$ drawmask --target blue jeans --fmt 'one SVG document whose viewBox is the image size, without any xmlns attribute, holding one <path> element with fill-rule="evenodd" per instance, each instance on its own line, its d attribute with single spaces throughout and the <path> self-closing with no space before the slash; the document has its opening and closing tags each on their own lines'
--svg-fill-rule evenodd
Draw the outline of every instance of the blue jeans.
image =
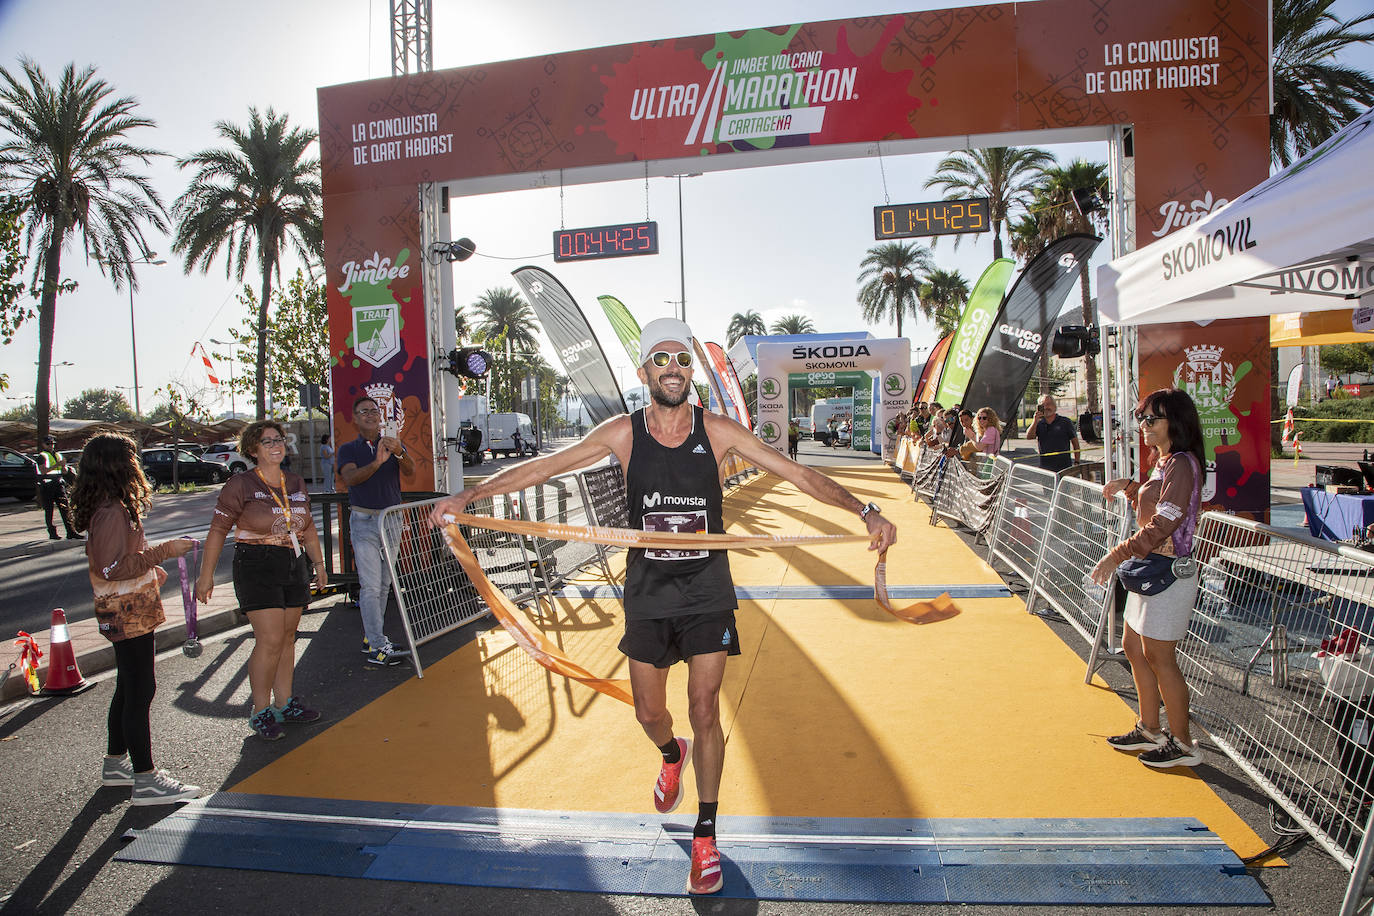
<svg viewBox="0 0 1374 916">
<path fill-rule="evenodd" d="M 389 642 L 382 629 L 390 586 L 390 571 L 387 564 L 381 537 L 379 517 L 351 513 L 351 538 L 355 562 L 360 582 L 359 604 L 364 631 L 370 647 L 375 651 Z"/>
</svg>

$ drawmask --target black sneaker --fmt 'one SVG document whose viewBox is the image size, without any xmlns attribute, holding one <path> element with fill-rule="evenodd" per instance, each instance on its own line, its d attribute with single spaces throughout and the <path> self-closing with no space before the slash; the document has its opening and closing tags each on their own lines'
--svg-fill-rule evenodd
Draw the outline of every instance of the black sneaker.
<svg viewBox="0 0 1374 916">
<path fill-rule="evenodd" d="M 1173 735 L 1168 735 L 1165 742 L 1156 748 L 1140 754 L 1138 758 L 1142 764 L 1155 768 L 1167 768 L 1177 766 L 1196 766 L 1203 762 L 1203 755 L 1198 745 L 1194 743 L 1186 747 L 1180 744 Z"/>
<path fill-rule="evenodd" d="M 1157 732 L 1147 728 L 1142 722 L 1137 722 L 1136 726 L 1128 733 L 1107 738 L 1107 743 L 1114 748 L 1123 751 L 1152 750 L 1162 745 L 1167 738 L 1163 732 Z"/>
<path fill-rule="evenodd" d="M 308 724 L 318 721 L 321 717 L 321 713 L 317 710 L 305 706 L 298 696 L 292 696 L 284 706 L 277 712 L 278 722 L 284 724 Z"/>
</svg>

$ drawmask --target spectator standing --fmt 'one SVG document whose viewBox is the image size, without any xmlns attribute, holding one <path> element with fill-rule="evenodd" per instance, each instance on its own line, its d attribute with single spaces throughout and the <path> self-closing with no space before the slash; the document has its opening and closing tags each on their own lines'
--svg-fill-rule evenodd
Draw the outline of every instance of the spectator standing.
<svg viewBox="0 0 1374 916">
<path fill-rule="evenodd" d="M 319 438 L 319 451 L 324 487 L 325 492 L 333 492 L 335 488 L 335 451 L 331 443 L 331 436 L 326 433 Z"/>
<path fill-rule="evenodd" d="M 86 548 L 95 614 L 101 634 L 112 642 L 115 656 L 116 681 L 107 719 L 107 748 L 102 767 L 101 786 L 131 786 L 131 805 L 140 806 L 175 803 L 199 796 L 200 787 L 184 784 L 153 765 L 150 710 L 156 689 L 154 631 L 165 619 L 159 591 L 167 576 L 159 564 L 186 553 L 194 542 L 182 537 L 150 547 L 141 520 L 151 505 L 151 491 L 134 441 L 119 433 L 99 433 L 85 445 L 73 494 L 76 527 L 90 533 Z"/>
<path fill-rule="evenodd" d="M 1039 464 L 1041 468 L 1057 472 L 1067 469 L 1081 460 L 1081 445 L 1073 422 L 1057 413 L 1057 403 L 1051 395 L 1040 396 L 1032 422 L 1027 431 L 1027 438 L 1036 439 L 1039 456 Z"/>
<path fill-rule="evenodd" d="M 788 450 L 789 458 L 795 461 L 797 459 L 800 435 L 800 427 L 795 417 L 789 420 L 788 433 Z"/>
<path fill-rule="evenodd" d="M 195 592 L 198 600 L 209 601 L 214 589 L 213 574 L 227 536 L 236 528 L 232 581 L 240 612 L 247 614 L 256 641 L 248 662 L 252 714 L 248 723 L 256 735 L 268 741 L 283 737 L 282 724 L 307 724 L 322 717 L 294 693 L 294 644 L 300 617 L 311 596 L 311 568 L 313 564 L 315 584 L 322 589 L 327 585 L 326 569 L 303 478 L 282 468 L 288 442 L 280 424 L 270 419 L 250 423 L 241 433 L 238 452 L 256 462 L 256 469 L 233 476 L 221 489 L 214 511 Z"/>
<path fill-rule="evenodd" d="M 81 535 L 73 527 L 67 495 L 65 474 L 67 465 L 58 451 L 55 437 L 50 435 L 44 438 L 43 448 L 38 454 L 39 475 L 39 492 L 45 516 L 45 523 L 51 540 L 59 539 L 53 516 L 54 508 L 58 509 L 68 539 L 80 539 Z"/>
<path fill-rule="evenodd" d="M 1160 389 L 1143 398 L 1135 413 L 1146 445 L 1153 449 L 1156 458 L 1153 470 L 1145 484 L 1123 478 L 1111 481 L 1102 489 L 1105 499 L 1124 491 L 1134 504 L 1139 528 L 1131 537 L 1111 549 L 1089 574 L 1094 582 L 1106 586 L 1119 565 L 1130 558 L 1190 556 L 1199 507 L 1205 454 L 1199 417 L 1191 396 L 1179 389 Z M 1111 746 L 1122 751 L 1142 750 L 1140 762 L 1152 767 L 1197 766 L 1204 757 L 1190 734 L 1188 685 L 1177 664 L 1176 645 L 1186 635 L 1199 584 L 1198 574 L 1178 579 L 1150 596 L 1129 592 L 1124 613 L 1123 648 L 1129 660 L 1140 706 L 1138 722 L 1130 732 L 1106 739 Z M 1161 699 L 1168 716 L 1168 731 L 1162 730 L 1159 715 Z"/>
<path fill-rule="evenodd" d="M 360 587 L 359 604 L 364 632 L 363 650 L 369 664 L 381 667 L 398 665 L 409 652 L 395 646 L 384 634 L 384 618 L 390 591 L 390 571 L 385 558 L 380 527 L 380 515 L 383 510 L 401 502 L 400 475 L 412 473 L 413 466 L 404 446 L 394 437 L 381 435 L 381 412 L 376 400 L 366 396 L 355 399 L 352 409 L 354 422 L 359 431 L 357 439 L 341 445 L 338 451 L 339 474 L 348 488 L 351 540 Z"/>
</svg>

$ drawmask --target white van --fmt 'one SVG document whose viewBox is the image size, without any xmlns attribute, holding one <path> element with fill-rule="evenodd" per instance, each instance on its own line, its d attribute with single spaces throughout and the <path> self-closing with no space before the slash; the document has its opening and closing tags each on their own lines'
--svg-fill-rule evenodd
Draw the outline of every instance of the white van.
<svg viewBox="0 0 1374 916">
<path fill-rule="evenodd" d="M 501 412 L 487 415 L 486 422 L 485 448 L 495 456 L 502 453 L 508 456 L 518 454 L 536 454 L 535 438 L 530 417 L 524 413 Z M 518 431 L 521 444 L 517 447 L 515 435 Z M 480 424 L 481 418 L 477 417 L 475 423 Z"/>
</svg>

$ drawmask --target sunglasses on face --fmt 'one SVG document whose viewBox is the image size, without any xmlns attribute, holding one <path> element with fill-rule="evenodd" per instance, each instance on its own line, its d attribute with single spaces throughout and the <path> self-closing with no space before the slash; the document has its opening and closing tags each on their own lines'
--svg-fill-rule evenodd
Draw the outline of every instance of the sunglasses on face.
<svg viewBox="0 0 1374 916">
<path fill-rule="evenodd" d="M 1148 427 L 1152 427 L 1156 421 L 1159 421 L 1167 419 L 1161 416 L 1151 415 L 1137 414 L 1136 419 L 1139 424 Z"/>
<path fill-rule="evenodd" d="M 679 351 L 675 353 L 670 353 L 666 351 L 656 351 L 650 354 L 648 361 L 657 368 L 666 368 L 672 361 L 676 360 L 678 366 L 684 368 L 690 367 L 692 360 L 691 354 L 686 351 Z"/>
</svg>

